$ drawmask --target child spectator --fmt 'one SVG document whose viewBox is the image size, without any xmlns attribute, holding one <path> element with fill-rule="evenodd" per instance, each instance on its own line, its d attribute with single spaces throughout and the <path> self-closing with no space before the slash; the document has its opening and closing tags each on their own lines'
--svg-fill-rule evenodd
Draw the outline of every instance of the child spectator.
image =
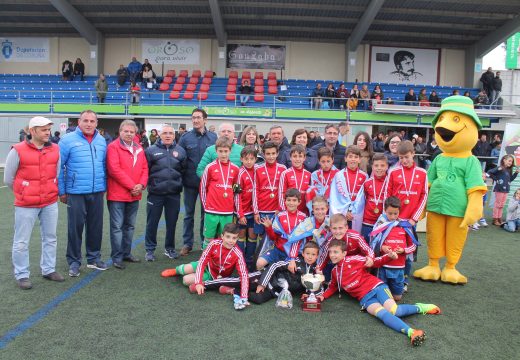
<svg viewBox="0 0 520 360">
<path fill-rule="evenodd" d="M 358 195 L 362 190 L 362 186 L 368 177 L 366 173 L 359 168 L 361 152 L 359 148 L 355 145 L 351 145 L 347 147 L 345 158 L 347 167 L 336 174 L 330 186 L 330 210 L 331 214 L 344 214 L 350 223 L 350 228 L 355 215 L 359 215 L 359 221 L 352 227 L 357 230 L 361 230 L 362 214 L 361 204 L 359 202 L 362 198 Z"/>
<path fill-rule="evenodd" d="M 278 196 L 280 210 L 285 210 L 285 194 L 288 188 L 296 188 L 301 195 L 301 199 L 298 210 L 308 215 L 308 210 L 306 206 L 306 192 L 309 186 L 311 177 L 311 173 L 303 168 L 306 157 L 306 150 L 302 145 L 298 144 L 292 146 L 290 152 L 290 157 L 292 166 L 286 170 L 281 175 Z"/>
<path fill-rule="evenodd" d="M 135 81 L 132 81 L 130 87 L 131 103 L 134 104 L 138 104 L 140 101 L 140 88 Z"/>
<path fill-rule="evenodd" d="M 385 254 L 393 252 L 397 255 L 397 259 L 393 259 L 382 266 L 378 272 L 378 277 L 387 284 L 392 294 L 395 301 L 399 301 L 404 291 L 404 271 L 407 254 L 411 254 L 415 251 L 417 242 L 411 229 L 411 225 L 407 222 L 399 222 L 398 220 L 401 203 L 397 197 L 392 196 L 385 200 L 385 212 L 383 216 L 385 223 L 377 227 L 371 235 L 376 235 L 371 242 L 371 247 L 376 253 Z"/>
<path fill-rule="evenodd" d="M 520 188 L 515 191 L 515 192 L 512 198 L 510 199 L 509 204 L 507 211 L 506 224 L 504 224 L 504 229 L 510 232 L 514 232 L 520 229 Z"/>
<path fill-rule="evenodd" d="M 406 335 L 410 339 L 412 346 L 419 346 L 425 339 L 424 331 L 412 328 L 399 318 L 414 314 L 441 314 L 441 309 L 435 305 L 418 303 L 414 305 L 403 304 L 397 305 L 393 299 L 388 287 L 380 280 L 366 271 L 367 259 L 360 256 L 347 256 L 347 246 L 344 241 L 334 240 L 330 245 L 329 255 L 335 266 L 332 272 L 332 279 L 330 285 L 323 295 L 318 295 L 318 299 L 322 301 L 330 297 L 338 291 L 340 298 L 343 291 L 360 301 L 361 305 L 369 314 L 378 318 L 387 326 L 396 331 Z M 375 260 L 374 266 L 378 267 L 397 256 L 391 252 Z"/>
<path fill-rule="evenodd" d="M 217 237 L 221 232 L 225 224 L 233 223 L 233 214 L 235 209 L 234 198 L 234 187 L 238 180 L 239 168 L 229 160 L 232 144 L 230 140 L 225 137 L 221 137 L 216 140 L 215 147 L 217 154 L 217 159 L 206 166 L 200 184 L 200 196 L 201 202 L 204 212 L 204 235 L 203 250 L 207 245 L 209 240 Z"/>
<path fill-rule="evenodd" d="M 514 157 L 511 155 L 504 155 L 500 161 L 500 165 L 497 167 L 488 171 L 486 175 L 494 180 L 494 186 L 493 190 L 495 197 L 495 201 L 493 211 L 493 225 L 499 226 L 503 225 L 502 216 L 503 210 L 507 196 L 510 190 L 510 183 L 515 180 L 520 170 L 518 167 L 513 174 Z"/>
<path fill-rule="evenodd" d="M 301 200 L 301 193 L 296 189 L 292 188 L 285 191 L 285 206 L 286 210 L 279 213 L 275 216 L 273 221 L 267 217 L 261 218 L 261 223 L 264 227 L 270 241 L 263 245 L 267 248 L 272 240 L 273 248 L 266 252 L 257 259 L 257 269 L 262 270 L 268 264 L 288 259 L 290 263 L 288 269 L 294 273 L 296 266 L 296 259 L 298 255 L 300 242 L 296 242 L 289 247 L 285 247 L 289 237 L 293 231 L 306 217 L 304 213 L 298 210 Z"/>
<path fill-rule="evenodd" d="M 320 165 L 320 169 L 315 171 L 311 174 L 311 181 L 310 186 L 307 191 L 307 206 L 311 212 L 312 210 L 312 201 L 315 196 L 319 196 L 323 197 L 328 201 L 330 194 L 330 186 L 336 174 L 339 170 L 333 165 L 333 153 L 328 147 L 321 147 L 318 151 L 318 160 Z"/>
<path fill-rule="evenodd" d="M 373 229 L 374 225 L 379 217 L 383 212 L 383 198 L 384 192 L 388 178 L 387 179 L 388 162 L 385 155 L 377 152 L 373 157 L 372 168 L 372 176 L 363 184 L 362 191 L 364 206 L 361 234 L 368 244 L 370 240 L 369 234 Z"/>
<path fill-rule="evenodd" d="M 257 236 L 254 232 L 253 191 L 255 187 L 254 180 L 254 167 L 257 157 L 257 150 L 250 145 L 243 148 L 240 155 L 243 166 L 239 169 L 238 180 L 238 191 L 235 196 L 236 212 L 240 229 L 238 244 L 244 254 L 248 269 L 253 263 L 253 257 L 256 250 Z"/>
</svg>

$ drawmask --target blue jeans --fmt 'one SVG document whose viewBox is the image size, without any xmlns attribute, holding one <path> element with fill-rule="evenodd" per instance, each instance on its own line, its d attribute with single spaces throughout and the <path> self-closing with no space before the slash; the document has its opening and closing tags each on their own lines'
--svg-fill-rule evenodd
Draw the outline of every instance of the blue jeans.
<svg viewBox="0 0 520 360">
<path fill-rule="evenodd" d="M 165 247 L 166 250 L 175 250 L 175 235 L 177 222 L 180 210 L 180 194 L 175 194 L 159 195 L 148 193 L 147 202 L 147 221 L 145 239 L 145 250 L 148 252 L 154 252 L 157 246 L 157 231 L 159 222 L 164 208 L 166 226 Z"/>
<path fill-rule="evenodd" d="M 504 226 L 504 230 L 508 231 L 509 232 L 514 232 L 519 229 L 520 229 L 520 219 L 517 219 L 513 220 L 509 220 Z"/>
<path fill-rule="evenodd" d="M 245 104 L 249 101 L 250 97 L 250 95 L 240 95 L 240 100 L 241 104 Z"/>
<path fill-rule="evenodd" d="M 85 229 L 85 235 L 86 255 L 88 263 L 93 263 L 100 260 L 101 256 L 100 252 L 103 232 L 103 216 L 104 206 L 103 202 L 104 192 L 84 194 L 68 194 L 67 204 L 68 216 L 68 241 L 66 257 L 69 266 L 74 264 L 80 267 L 82 255 L 81 251 L 83 232 Z"/>
<path fill-rule="evenodd" d="M 40 226 L 42 245 L 42 250 L 40 264 L 42 275 L 46 275 L 55 271 L 56 261 L 56 252 L 57 242 L 56 231 L 58 216 L 58 202 L 41 208 L 28 208 L 15 206 L 15 224 L 12 252 L 12 260 L 14 271 L 14 275 L 17 280 L 24 278 L 29 278 L 30 274 L 29 267 L 29 243 L 32 231 L 37 218 L 40 220 Z"/>
<path fill-rule="evenodd" d="M 197 200 L 199 197 L 199 189 L 185 186 L 184 188 L 184 200 L 185 214 L 183 228 L 183 242 L 185 247 L 192 249 L 194 242 L 194 216 Z M 200 229 L 200 233 L 201 245 L 204 238 L 203 234 L 204 226 L 204 212 L 201 206 Z"/>
<path fill-rule="evenodd" d="M 114 263 L 121 263 L 125 257 L 129 257 L 131 253 L 131 248 L 134 232 L 134 227 L 139 205 L 139 201 L 128 202 L 108 201 L 108 208 L 110 215 L 110 238 L 112 251 L 111 252 L 111 257 Z"/>
</svg>

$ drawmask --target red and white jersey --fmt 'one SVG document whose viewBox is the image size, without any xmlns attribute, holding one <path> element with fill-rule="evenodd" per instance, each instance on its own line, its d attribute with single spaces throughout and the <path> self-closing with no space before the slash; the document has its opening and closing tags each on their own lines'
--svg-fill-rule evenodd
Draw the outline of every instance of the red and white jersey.
<svg viewBox="0 0 520 360">
<path fill-rule="evenodd" d="M 378 178 L 373 175 L 363 184 L 363 192 L 365 199 L 365 203 L 363 217 L 363 224 L 370 225 L 370 226 L 374 225 L 379 217 L 383 213 L 384 207 L 384 193 L 387 181 L 387 177 Z"/>
<path fill-rule="evenodd" d="M 200 257 L 196 271 L 196 284 L 203 284 L 203 274 L 207 267 L 213 279 L 226 277 L 230 277 L 235 269 L 236 269 L 239 275 L 241 283 L 241 298 L 248 298 L 248 288 L 249 288 L 247 267 L 241 250 L 236 245 L 229 249 L 224 246 L 221 239 L 213 239 Z"/>
<path fill-rule="evenodd" d="M 328 288 L 323 294 L 324 298 L 328 298 L 338 291 L 343 291 L 347 293 L 358 300 L 360 300 L 372 290 L 383 283 L 381 280 L 367 272 L 367 270 L 364 265 L 366 261 L 366 257 L 360 256 L 347 256 L 332 269 L 331 281 Z M 374 259 L 374 267 L 379 267 L 391 258 L 386 255 Z"/>
<path fill-rule="evenodd" d="M 282 211 L 276 216 L 286 234 L 291 234 L 294 228 L 303 221 L 307 217 L 305 213 L 298 211 L 294 212 Z M 266 233 L 273 242 L 275 247 L 279 249 L 280 251 L 285 252 L 284 245 L 288 240 L 282 236 L 274 231 L 272 227 L 266 227 Z M 291 247 L 290 252 L 287 256 L 294 259 L 298 257 L 299 248 L 301 242 L 297 241 Z"/>
<path fill-rule="evenodd" d="M 391 230 L 387 236 L 383 243 L 384 246 L 389 246 L 393 250 L 400 248 L 404 249 L 404 253 L 398 255 L 398 259 L 393 259 L 384 265 L 384 267 L 391 268 L 405 268 L 406 255 L 415 252 L 416 246 L 411 239 L 404 229 L 398 226 L 394 226 Z"/>
<path fill-rule="evenodd" d="M 253 210 L 255 214 L 259 214 L 260 212 L 267 213 L 273 213 L 279 210 L 279 202 L 278 200 L 279 186 L 282 173 L 286 170 L 285 166 L 277 163 L 271 164 L 265 163 L 263 164 L 255 164 L 254 171 L 254 178 L 255 188 L 253 194 Z"/>
<path fill-rule="evenodd" d="M 291 167 L 281 174 L 279 190 L 279 209 L 286 210 L 285 205 L 285 194 L 288 189 L 293 188 L 298 189 L 301 195 L 301 201 L 298 209 L 308 215 L 308 210 L 306 204 L 306 192 L 310 185 L 311 173 L 303 168 L 299 169 L 293 168 L 295 167 Z"/>
<path fill-rule="evenodd" d="M 428 189 L 427 172 L 414 164 L 410 168 L 406 168 L 399 165 L 390 170 L 386 189 L 384 194 L 385 199 L 391 196 L 395 196 L 399 198 L 401 202 L 401 207 L 399 217 L 405 220 L 410 220 L 419 221 L 420 217 L 424 210 L 427 201 Z"/>
<path fill-rule="evenodd" d="M 347 244 L 346 250 L 347 252 L 347 256 L 359 255 L 363 255 L 374 259 L 374 252 L 368 245 L 362 236 L 358 232 L 349 229 L 345 235 L 342 240 L 344 240 Z M 323 243 L 320 248 L 320 255 L 318 259 L 318 269 L 323 270 L 329 262 L 330 259 L 328 251 L 329 249 L 330 243 L 335 237 L 331 234 Z"/>
<path fill-rule="evenodd" d="M 321 169 L 314 171 L 311 175 L 311 186 L 317 188 L 317 195 L 323 196 L 325 199 L 329 199 L 330 195 L 330 185 L 333 181 L 334 177 L 340 170 L 334 167 L 328 171 L 324 171 Z"/>
<path fill-rule="evenodd" d="M 239 186 L 240 184 L 241 192 L 236 194 L 235 199 L 236 209 L 236 213 L 239 218 L 249 215 L 253 214 L 253 194 L 255 185 L 254 182 L 254 168 L 247 169 L 243 165 L 239 170 L 238 181 Z"/>
<path fill-rule="evenodd" d="M 209 213 L 221 215 L 232 215 L 235 210 L 234 195 L 232 186 L 238 181 L 239 168 L 229 161 L 226 163 L 221 163 L 218 159 L 207 165 L 202 176 L 199 189 L 201 201 L 204 211 Z"/>
</svg>

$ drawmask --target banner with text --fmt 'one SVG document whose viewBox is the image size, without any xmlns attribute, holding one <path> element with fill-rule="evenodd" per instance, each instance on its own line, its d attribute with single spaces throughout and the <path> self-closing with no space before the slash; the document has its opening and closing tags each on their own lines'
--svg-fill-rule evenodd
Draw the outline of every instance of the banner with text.
<svg viewBox="0 0 520 360">
<path fill-rule="evenodd" d="M 143 59 L 147 58 L 151 64 L 174 64 L 179 65 L 200 64 L 200 40 L 194 40 L 162 39 L 142 39 L 142 55 Z"/>
<path fill-rule="evenodd" d="M 1 49 L 0 62 L 49 62 L 50 47 L 48 38 L 15 37 L 5 37 L 1 39 Z"/>
<path fill-rule="evenodd" d="M 286 47 L 282 45 L 258 45 L 236 44 L 227 44 L 227 67 L 230 68 L 255 69 L 275 69 L 279 70 L 285 68 L 285 57 Z"/>
<path fill-rule="evenodd" d="M 506 47 L 506 69 L 519 69 L 520 67 L 519 59 L 520 45 L 520 32 L 517 32 L 507 40 Z"/>
</svg>

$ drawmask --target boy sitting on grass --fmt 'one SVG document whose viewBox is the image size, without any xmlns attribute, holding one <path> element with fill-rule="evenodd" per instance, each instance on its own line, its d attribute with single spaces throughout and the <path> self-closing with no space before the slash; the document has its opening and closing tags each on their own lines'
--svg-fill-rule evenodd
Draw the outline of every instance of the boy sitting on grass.
<svg viewBox="0 0 520 360">
<path fill-rule="evenodd" d="M 441 314 L 441 309 L 435 305 L 418 303 L 414 305 L 402 304 L 397 306 L 387 285 L 377 278 L 366 271 L 366 258 L 361 256 L 347 256 L 347 247 L 344 241 L 335 239 L 330 243 L 329 250 L 330 259 L 335 265 L 332 274 L 332 280 L 324 294 L 317 296 L 319 300 L 324 301 L 338 291 L 340 298 L 343 291 L 360 301 L 361 306 L 366 309 L 369 314 L 378 318 L 387 326 L 396 331 L 407 335 L 413 346 L 419 346 L 425 339 L 424 330 L 414 329 L 401 320 L 402 317 L 420 313 L 425 314 Z M 373 266 L 378 267 L 392 259 L 397 259 L 397 254 L 390 252 L 375 259 Z"/>
</svg>

